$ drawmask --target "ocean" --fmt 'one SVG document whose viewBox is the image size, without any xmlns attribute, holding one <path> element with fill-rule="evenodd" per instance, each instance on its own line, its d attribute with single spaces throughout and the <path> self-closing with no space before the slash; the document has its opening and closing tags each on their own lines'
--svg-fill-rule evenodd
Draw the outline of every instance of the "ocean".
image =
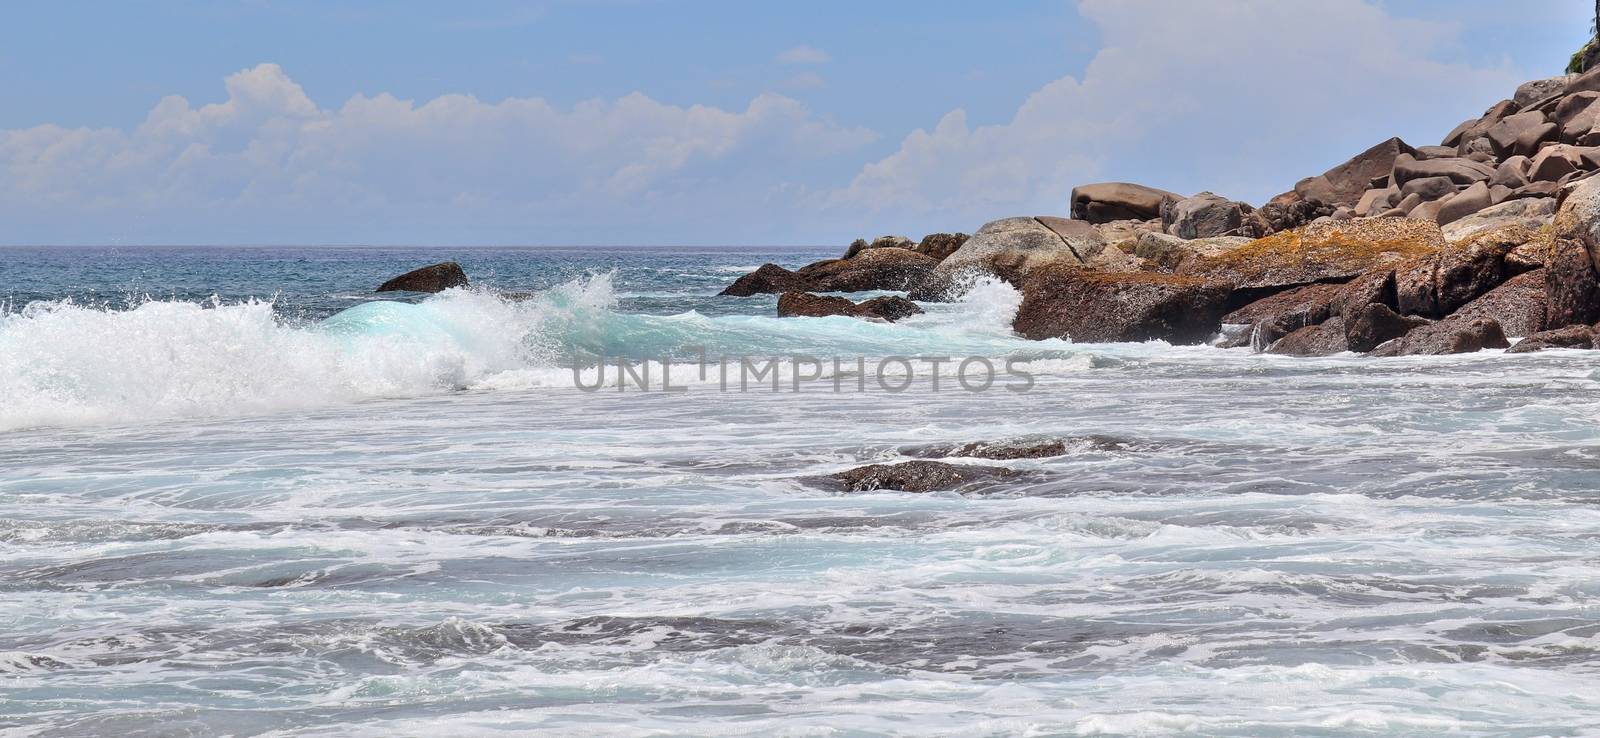
<svg viewBox="0 0 1600 738">
<path fill-rule="evenodd" d="M 795 268 L 840 249 L 0 248 L 0 736 L 389 736 L 393 735 L 856 736 L 923 735 L 1600 736 L 1600 363 L 1585 351 L 1394 358 L 1296 358 L 1208 347 L 1019 340 L 1008 327 L 1021 297 L 997 281 L 893 325 L 846 318 L 776 318 L 775 297 L 716 297 L 733 278 L 768 261 Z M 994 462 L 1020 474 L 964 493 L 846 492 L 825 477 L 860 465 L 914 458 L 930 445 L 1063 438 L 1065 455 Z M 370 292 L 391 275 L 450 257 L 462 263 L 475 285 L 424 298 Z M 925 357 L 974 358 L 1026 367 L 1030 386 L 969 389 Z M 699 358 L 776 358 L 776 384 L 722 385 Z M 598 359 L 673 371 L 681 392 L 631 385 L 587 367 Z M 883 367 L 885 356 L 912 359 L 890 382 L 858 381 L 851 367 Z"/>
</svg>

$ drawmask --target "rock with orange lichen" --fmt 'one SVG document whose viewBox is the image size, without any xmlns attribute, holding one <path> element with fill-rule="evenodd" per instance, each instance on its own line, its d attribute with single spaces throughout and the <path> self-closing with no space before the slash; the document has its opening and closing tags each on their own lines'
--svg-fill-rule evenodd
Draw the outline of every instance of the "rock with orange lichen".
<svg viewBox="0 0 1600 738">
<path fill-rule="evenodd" d="M 1222 254 L 1187 260 L 1177 268 L 1176 274 L 1230 284 L 1240 290 L 1270 292 L 1304 284 L 1343 281 L 1385 265 L 1395 264 L 1438 252 L 1446 245 L 1438 224 L 1429 221 L 1393 218 L 1371 218 L 1355 220 L 1317 222 L 1262 238 Z"/>
</svg>

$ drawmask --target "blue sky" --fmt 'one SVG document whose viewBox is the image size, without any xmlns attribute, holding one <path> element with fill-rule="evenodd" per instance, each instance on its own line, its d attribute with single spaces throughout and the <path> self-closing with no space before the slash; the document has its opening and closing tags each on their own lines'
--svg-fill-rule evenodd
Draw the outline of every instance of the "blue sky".
<svg viewBox="0 0 1600 738">
<path fill-rule="evenodd" d="M 972 229 L 1008 215 L 1062 213 L 1072 184 L 1110 179 L 1140 181 L 1188 193 L 1206 189 L 1257 202 L 1391 134 L 1425 145 L 1529 79 L 1554 75 L 1587 34 L 1591 2 L 1550 0 L 1510 9 L 1501 1 L 1069 0 L 1005 2 L 648 2 L 256 2 L 10 2 L 0 37 L 0 243 L 835 244 L 862 235 Z"/>
</svg>

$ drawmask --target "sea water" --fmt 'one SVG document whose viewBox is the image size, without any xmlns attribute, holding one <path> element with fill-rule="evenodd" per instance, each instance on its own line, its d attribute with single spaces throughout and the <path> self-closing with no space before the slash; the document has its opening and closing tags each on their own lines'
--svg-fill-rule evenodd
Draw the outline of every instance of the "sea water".
<svg viewBox="0 0 1600 738">
<path fill-rule="evenodd" d="M 894 325 L 843 318 L 776 318 L 774 297 L 716 297 L 723 285 L 766 261 L 797 267 L 834 249 L 119 249 L 0 249 L 0 735 L 915 735 L 1600 736 L 1600 354 L 1575 351 L 1387 359 L 1278 357 L 1213 347 L 1020 341 L 1008 329 L 1020 296 L 999 282 Z M 907 459 L 928 445 L 1042 437 L 1068 439 L 1065 456 L 1002 462 L 1021 475 L 966 494 L 848 493 L 819 478 L 863 464 Z M 968 391 L 919 368 L 903 392 L 865 381 L 794 383 L 794 357 L 978 356 L 1019 362 L 1035 378 L 1030 391 Z M 685 368 L 682 392 L 575 388 L 572 368 L 603 356 L 668 365 L 704 355 L 778 357 L 782 384 L 737 391 Z M 427 297 L 369 292 L 392 274 L 446 257 L 461 260 L 475 286 Z"/>
</svg>

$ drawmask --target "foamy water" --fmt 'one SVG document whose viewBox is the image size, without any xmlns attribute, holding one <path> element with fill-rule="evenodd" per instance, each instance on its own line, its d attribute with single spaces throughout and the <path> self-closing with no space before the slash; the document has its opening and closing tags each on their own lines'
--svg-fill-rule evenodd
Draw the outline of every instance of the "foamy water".
<svg viewBox="0 0 1600 738">
<path fill-rule="evenodd" d="M 771 317 L 770 300 L 649 314 L 625 308 L 617 283 L 638 279 L 626 269 L 576 276 L 527 300 L 504 300 L 488 288 L 306 317 L 262 301 L 167 299 L 115 307 L 45 302 L 0 317 L 0 683 L 3 735 L 908 735 L 1599 735 L 1600 445 L 1597 355 L 1590 352 L 1396 359 L 1294 359 L 1199 347 L 1020 342 L 1005 329 L 1017 295 L 998 283 L 901 324 Z M 1039 382 L 1031 393 L 935 391 L 924 372 L 907 391 L 724 391 L 691 377 L 687 393 L 574 390 L 570 365 L 601 354 L 682 362 L 693 347 L 768 355 L 979 355 L 1025 359 Z M 1003 462 L 1025 475 L 977 494 L 845 494 L 812 478 L 942 444 L 1026 436 L 1077 438 L 1063 457 Z M 705 274 L 752 259 L 705 257 Z"/>
</svg>

